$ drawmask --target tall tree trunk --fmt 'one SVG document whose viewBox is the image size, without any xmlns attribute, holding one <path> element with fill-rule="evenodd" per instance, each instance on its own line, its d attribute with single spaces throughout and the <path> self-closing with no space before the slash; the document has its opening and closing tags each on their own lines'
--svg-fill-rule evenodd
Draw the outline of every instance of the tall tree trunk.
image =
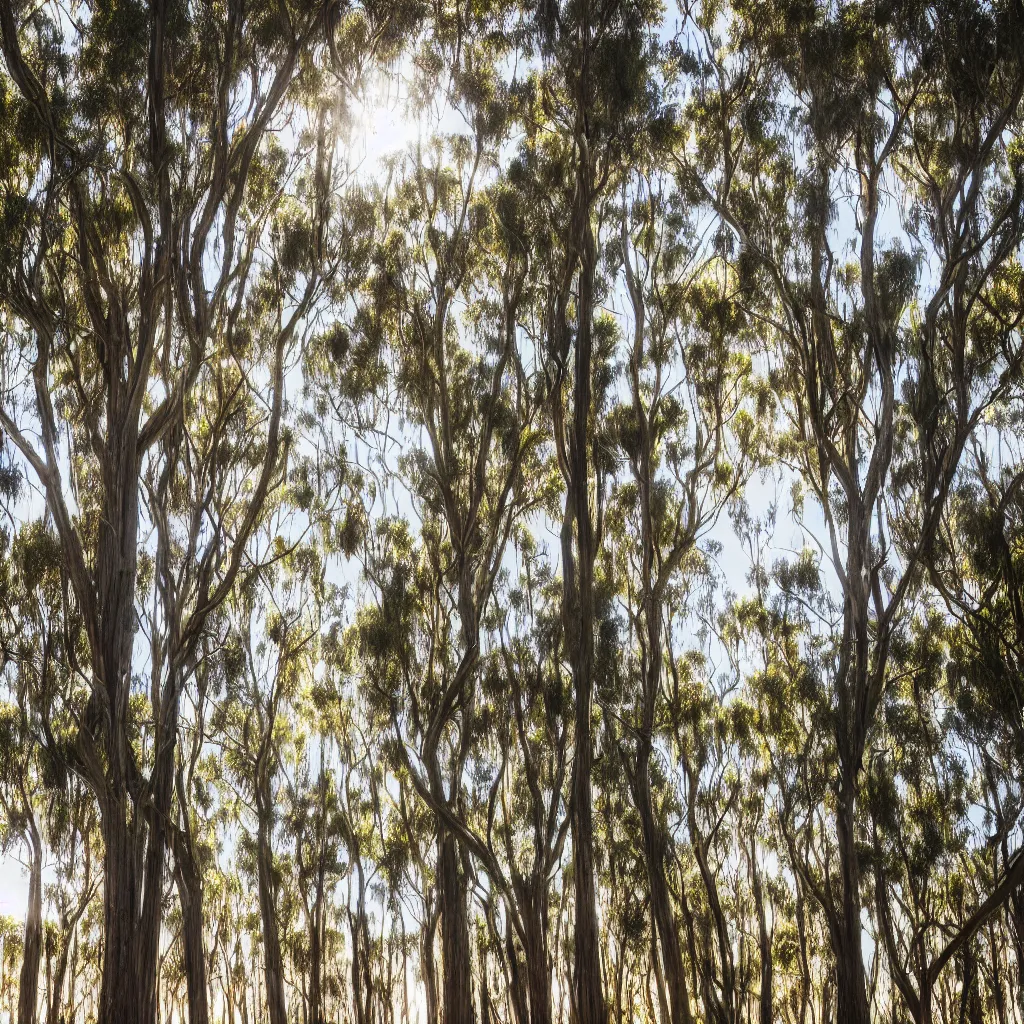
<svg viewBox="0 0 1024 1024">
<path fill-rule="evenodd" d="M 550 977 L 545 914 L 547 895 L 542 879 L 538 879 L 523 909 L 523 920 L 525 936 L 524 949 L 531 1024 L 551 1024 L 552 1018 Z"/>
<path fill-rule="evenodd" d="M 863 959 L 860 889 L 860 868 L 855 839 L 855 790 L 851 781 L 844 780 L 837 816 L 837 829 L 842 888 L 842 896 L 837 935 L 832 935 L 836 960 L 837 1024 L 870 1024 Z"/>
<path fill-rule="evenodd" d="M 284 988 L 284 976 L 282 955 L 280 943 L 273 873 L 273 859 L 270 832 L 269 798 L 265 796 L 264 806 L 259 808 L 259 817 L 257 843 L 257 866 L 259 901 L 264 943 L 264 969 L 268 1019 L 270 1024 L 288 1024 Z"/>
<path fill-rule="evenodd" d="M 691 1024 L 692 1019 L 679 934 L 672 910 L 665 867 L 665 837 L 654 816 L 650 785 L 650 741 L 641 740 L 641 748 L 638 752 L 634 797 L 641 825 L 645 865 L 647 869 L 652 916 L 660 944 L 661 959 L 670 1008 L 672 1024 Z"/>
<path fill-rule="evenodd" d="M 565 624 L 570 643 L 575 710 L 575 746 L 570 817 L 572 838 L 575 891 L 575 922 L 573 976 L 576 1010 L 580 1024 L 606 1024 L 596 894 L 592 778 L 593 757 L 592 712 L 594 689 L 594 641 L 595 619 L 594 571 L 597 544 L 590 506 L 590 477 L 588 453 L 592 399 L 593 325 L 597 255 L 591 215 L 591 170 L 586 139 L 582 141 L 574 204 L 574 236 L 580 239 L 577 326 L 575 350 L 573 423 L 570 442 L 567 505 L 562 531 L 563 563 L 569 576 L 565 582 L 567 601 Z M 578 558 L 573 558 L 573 524 Z"/>
<path fill-rule="evenodd" d="M 185 973 L 190 1024 L 209 1024 L 207 967 L 204 945 L 204 926 L 202 881 L 195 859 L 191 835 L 187 832 L 188 826 L 187 815 L 183 812 L 183 826 L 172 836 L 175 864 L 175 878 L 182 914 L 181 924 Z"/>
<path fill-rule="evenodd" d="M 465 880 L 461 871 L 457 839 L 451 832 L 441 828 L 438 838 L 438 885 L 442 942 L 443 972 L 442 991 L 444 1024 L 475 1024 L 475 1015 L 472 994 L 472 969 Z"/>
<path fill-rule="evenodd" d="M 29 835 L 31 851 L 30 880 L 24 938 L 24 948 L 19 987 L 18 1024 L 37 1024 L 38 983 L 41 959 L 43 950 L 42 935 L 42 843 L 34 822 L 30 822 Z"/>
<path fill-rule="evenodd" d="M 664 590 L 673 571 L 692 542 L 693 533 L 675 543 L 667 558 L 660 558 L 654 518 L 654 494 L 655 438 L 651 420 L 656 414 L 657 394 L 646 408 L 640 374 L 644 359 L 646 323 L 645 296 L 635 276 L 629 254 L 629 233 L 625 218 L 622 227 L 622 249 L 627 288 L 634 315 L 634 343 L 629 365 L 630 390 L 638 439 L 637 452 L 630 460 L 639 495 L 641 567 L 639 580 L 646 644 L 641 656 L 641 727 L 636 741 L 635 758 L 630 779 L 633 799 L 640 818 L 645 866 L 648 878 L 652 917 L 661 952 L 658 979 L 667 986 L 672 1024 L 690 1024 L 692 1019 L 679 937 L 670 902 L 665 861 L 668 840 L 654 813 L 650 775 L 650 764 L 663 665 L 662 610 Z M 658 941 L 654 941 L 652 956 L 658 960 Z"/>
<path fill-rule="evenodd" d="M 106 766 L 101 776 L 93 770 L 89 780 L 99 800 L 105 850 L 104 873 L 104 947 L 99 1024 L 151 1023 L 156 1011 L 156 963 L 154 950 L 158 949 L 160 921 L 160 877 L 152 880 L 149 912 L 142 918 L 143 899 L 145 824 L 141 817 L 146 780 L 141 778 L 128 728 L 134 642 L 139 520 L 139 416 L 128 396 L 129 383 L 121 378 L 122 368 L 110 366 L 111 386 L 108 398 L 108 429 L 104 457 L 100 460 L 103 496 L 95 555 L 94 581 L 80 569 L 81 554 L 76 541 L 72 576 L 79 604 L 97 611 L 89 627 L 93 674 L 103 692 L 102 701 L 93 696 Z M 109 343 L 120 345 L 124 339 L 111 337 Z"/>
<path fill-rule="evenodd" d="M 133 830 L 128 821 L 128 801 L 126 793 L 113 790 L 108 795 L 101 822 L 104 845 L 104 918 L 103 959 L 99 1014 L 100 1024 L 119 1024 L 140 1020 L 140 995 L 138 983 L 138 960 L 139 858 Z"/>
</svg>

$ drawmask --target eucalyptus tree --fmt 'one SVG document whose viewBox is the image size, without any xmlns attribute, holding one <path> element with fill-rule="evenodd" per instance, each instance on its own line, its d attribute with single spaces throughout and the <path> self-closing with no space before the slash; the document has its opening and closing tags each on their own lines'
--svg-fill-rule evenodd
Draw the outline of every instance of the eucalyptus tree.
<svg viewBox="0 0 1024 1024">
<path fill-rule="evenodd" d="M 647 0 L 366 2 L 0 3 L 0 317 L 0 841 L 26 861 L 25 918 L 0 925 L 0 1016 L 74 1020 L 389 1024 L 425 1012 L 427 1024 L 606 1024 L 607 1019 L 864 1024 L 868 1018 L 1019 1023 L 1024 944 L 1020 421 L 1024 237 L 1021 11 L 1010 3 L 689 3 L 676 15 Z M 360 133 L 395 84 L 409 100 L 406 151 L 359 165 Z"/>
<path fill-rule="evenodd" d="M 991 769 L 985 767 L 996 734 L 980 737 L 964 727 L 966 723 L 953 709 L 963 700 L 957 661 L 944 665 L 944 622 L 935 615 L 917 625 L 910 643 L 893 660 L 901 667 L 887 690 L 880 729 L 887 741 L 872 752 L 866 787 L 872 843 L 866 858 L 875 879 L 875 912 L 887 958 L 890 983 L 914 1021 L 933 1021 L 936 1010 L 950 1012 L 948 1001 L 940 1010 L 932 991 L 947 963 L 959 967 L 962 1015 L 979 989 L 978 962 L 985 958 L 998 970 L 996 951 L 979 956 L 985 922 L 1003 907 L 1019 883 L 1013 859 L 1003 868 L 1008 836 L 1015 830 L 1016 820 L 994 822 L 993 836 L 972 823 L 992 799 L 998 809 L 1007 790 L 990 794 Z"/>
<path fill-rule="evenodd" d="M 673 1022 L 681 1024 L 691 1017 L 682 953 L 667 884 L 667 824 L 655 810 L 651 779 L 651 761 L 664 713 L 665 627 L 672 628 L 667 590 L 689 589 L 705 577 L 719 544 L 709 536 L 728 506 L 741 498 L 743 485 L 758 461 L 759 430 L 753 415 L 763 411 L 752 400 L 751 358 L 743 349 L 744 317 L 735 297 L 737 283 L 722 259 L 700 249 L 699 218 L 706 208 L 687 209 L 686 199 L 655 177 L 642 175 L 625 186 L 619 251 L 630 319 L 624 346 L 629 399 L 614 410 L 616 438 L 629 466 L 629 477 L 615 489 L 609 519 L 618 546 L 618 575 L 632 635 L 636 637 L 636 684 L 625 698 L 625 765 L 642 830 L 651 903 Z M 628 542 L 639 536 L 638 549 Z M 651 144 L 665 143 L 656 135 Z"/>
<path fill-rule="evenodd" d="M 224 674 L 223 692 L 216 709 L 214 727 L 221 743 L 238 806 L 240 851 L 256 881 L 262 939 L 267 1016 L 273 1024 L 286 1024 L 288 1018 L 284 948 L 290 905 L 300 897 L 283 883 L 292 869 L 284 847 L 284 809 L 292 792 L 292 814 L 301 813 L 296 786 L 297 765 L 306 739 L 304 727 L 294 713 L 304 687 L 310 684 L 318 655 L 318 637 L 330 613 L 333 590 L 325 578 L 322 560 L 314 549 L 298 541 L 289 549 L 279 533 L 263 530 L 261 539 L 276 555 L 260 559 L 262 570 L 234 591 L 226 607 L 229 627 L 220 656 Z M 248 822 L 255 823 L 255 834 L 249 831 Z M 296 855 L 303 857 L 301 844 Z"/>
<path fill-rule="evenodd" d="M 972 963 L 972 946 L 983 939 L 986 923 L 1005 909 L 1015 945 L 1018 973 L 1021 965 L 1021 889 L 1024 882 L 1024 849 L 1014 839 L 1021 825 L 1024 795 L 1020 785 L 1024 744 L 1017 677 L 1021 647 L 1020 520 L 1021 463 L 1015 431 L 1004 433 L 1020 416 L 1019 384 L 971 442 L 962 472 L 927 557 L 926 569 L 940 603 L 920 627 L 907 674 L 914 687 L 900 696 L 917 711 L 894 719 L 917 732 L 899 745 L 929 755 L 922 778 L 913 777 L 913 801 L 891 791 L 908 773 L 893 764 L 881 780 L 887 872 L 876 877 L 885 892 L 910 886 L 916 900 L 904 900 L 920 917 L 909 943 L 892 915 L 882 915 L 886 941 L 893 951 L 895 983 L 915 1020 L 932 1020 L 931 990 L 946 963 L 959 958 L 965 971 Z M 1020 334 L 1021 314 L 1013 295 L 1019 288 L 1019 262 L 1000 272 L 985 303 L 987 328 L 1000 335 Z M 929 884 L 935 860 L 952 846 L 963 866 L 960 886 L 971 898 L 941 898 Z M 971 837 L 972 804 L 984 810 L 987 835 Z M 912 861 L 893 873 L 891 855 L 894 849 L 918 854 Z M 939 738 L 955 737 L 957 756 L 944 749 Z M 969 758 L 978 779 L 965 778 L 964 757 Z M 993 948 L 989 954 L 994 971 L 1000 959 Z M 912 773 L 918 760 L 907 758 Z"/>
<path fill-rule="evenodd" d="M 36 1024 L 40 968 L 43 952 L 43 907 L 42 876 L 44 852 L 41 815 L 43 810 L 35 755 L 37 750 L 30 741 L 24 715 L 17 705 L 4 703 L 0 707 L 0 812 L 3 816 L 4 826 L 0 836 L 3 852 L 9 855 L 19 844 L 27 851 L 29 870 L 29 884 L 18 990 L 17 1024 Z"/>
<path fill-rule="evenodd" d="M 15 1009 L 18 990 L 16 979 L 22 963 L 23 938 L 22 925 L 15 918 L 6 915 L 0 919 L 0 998 L 6 1005 L 8 1017 L 15 1020 Z"/>
<path fill-rule="evenodd" d="M 297 716 L 311 723 L 311 732 L 299 750 L 294 781 L 289 786 L 285 829 L 294 846 L 295 884 L 302 902 L 306 934 L 303 955 L 307 980 L 305 987 L 305 1015 L 312 1024 L 320 1024 L 327 1019 L 326 978 L 328 971 L 327 949 L 334 890 L 347 867 L 342 857 L 342 838 L 347 829 L 339 788 L 338 769 L 345 771 L 346 760 L 337 766 L 330 754 L 331 734 L 339 732 L 325 714 L 333 701 L 325 701 L 319 693 L 300 694 L 296 706 Z M 362 1022 L 364 1004 L 353 987 L 353 1001 L 357 1006 L 356 1020 Z M 353 940 L 352 962 L 359 963 L 358 944 Z"/>
<path fill-rule="evenodd" d="M 5 540 L 0 618 L 0 643 L 7 700 L 3 703 L 4 719 L 2 819 L 5 846 L 21 842 L 28 850 L 29 886 L 25 926 L 24 955 L 19 987 L 19 1021 L 35 1022 L 39 1001 L 39 977 L 45 945 L 43 865 L 49 846 L 59 847 L 65 838 L 65 819 L 77 788 L 64 769 L 60 752 L 72 719 L 50 714 L 57 695 L 67 693 L 71 678 L 67 652 L 74 635 L 74 625 L 62 606 L 60 549 L 55 536 L 44 521 L 29 521 Z M 77 865 L 69 864 L 71 882 Z"/>
<path fill-rule="evenodd" d="M 762 312 L 772 332 L 772 368 L 791 440 L 782 456 L 799 472 L 823 522 L 820 540 L 829 596 L 836 595 L 836 619 L 820 623 L 834 639 L 825 660 L 835 754 L 831 790 L 839 867 L 837 885 L 821 885 L 802 872 L 827 917 L 835 957 L 840 1021 L 868 1020 L 862 944 L 859 800 L 865 759 L 889 676 L 889 654 L 906 624 L 905 603 L 920 576 L 920 559 L 932 544 L 965 447 L 985 413 L 1019 375 L 1021 351 L 1016 331 L 990 331 L 985 301 L 1021 244 L 1023 182 L 1008 145 L 1020 121 L 1024 71 L 1019 52 L 1001 44 L 1014 12 L 919 4 L 867 18 L 850 9 L 792 8 L 784 4 L 734 9 L 738 58 L 731 58 L 710 19 L 701 27 L 707 84 L 694 101 L 694 125 L 707 124 L 707 145 L 697 160 L 680 159 L 681 173 L 718 211 L 736 241 L 738 267 L 755 276 L 773 303 Z M 850 241 L 851 262 L 833 248 L 843 195 L 851 194 L 843 229 Z"/>
<path fill-rule="evenodd" d="M 516 107 L 495 66 L 505 50 L 491 39 L 465 43 L 452 70 L 451 102 L 469 124 L 469 132 L 435 140 L 411 154 L 386 199 L 385 233 L 367 288 L 371 299 L 362 325 L 390 366 L 395 409 L 422 438 L 422 448 L 412 436 L 401 467 L 418 522 L 420 571 L 433 577 L 420 612 L 430 622 L 423 634 L 430 648 L 415 668 L 405 663 L 405 693 L 388 690 L 385 680 L 370 679 L 391 716 L 410 780 L 438 819 L 437 885 L 443 956 L 442 1002 L 446 1021 L 473 1019 L 470 942 L 461 846 L 467 837 L 462 777 L 474 745 L 478 676 L 482 653 L 481 624 L 517 523 L 541 500 L 543 479 L 538 454 L 543 438 L 535 424 L 538 408 L 536 380 L 520 349 L 519 326 L 524 313 L 529 255 L 520 233 L 514 190 L 492 182 L 497 159 Z M 469 840 L 479 854 L 483 844 Z"/>
<path fill-rule="evenodd" d="M 401 770 L 400 764 L 396 764 L 393 780 L 397 793 L 393 800 L 387 830 L 380 821 L 383 838 L 382 870 L 397 900 L 397 914 L 401 921 L 407 908 L 419 932 L 414 936 L 408 936 L 410 942 L 415 939 L 426 1024 L 437 1024 L 440 1018 L 435 942 L 439 915 L 431 854 L 436 845 L 431 811 L 416 797 L 411 783 Z M 384 808 L 379 803 L 378 814 Z"/>
<path fill-rule="evenodd" d="M 218 614 L 203 640 L 192 679 L 194 685 L 189 695 L 191 706 L 181 725 L 174 775 L 174 816 L 167 826 L 169 847 L 173 855 L 172 873 L 180 907 L 182 957 L 190 1019 L 195 1024 L 209 1019 L 210 984 L 205 936 L 206 928 L 204 894 L 212 846 L 216 844 L 222 810 L 214 806 L 211 788 L 215 780 L 209 766 L 209 698 L 211 688 L 217 684 L 219 665 L 214 653 L 223 633 L 223 626 L 218 627 L 222 615 Z"/>
<path fill-rule="evenodd" d="M 321 904 L 320 917 L 334 904 L 334 890 L 343 877 L 346 883 L 345 899 L 337 911 L 338 928 L 347 927 L 349 946 L 349 996 L 355 1024 L 368 1024 L 386 1014 L 393 994 L 381 976 L 383 951 L 371 932 L 374 906 L 384 887 L 377 882 L 386 857 L 381 789 L 386 783 L 385 768 L 375 760 L 380 748 L 364 733 L 365 725 L 355 708 L 355 694 L 348 695 L 336 685 L 347 677 L 333 677 L 336 667 L 329 656 L 327 672 L 310 694 L 320 713 L 320 769 L 316 785 L 321 807 L 319 815 L 330 815 L 323 823 L 317 822 L 321 861 L 318 870 L 332 875 L 328 889 L 318 876 L 317 897 Z M 307 908 L 307 918 L 313 926 L 318 916 Z M 300 883 L 305 860 L 297 855 Z M 382 927 L 389 907 L 380 907 Z M 297 843 L 302 841 L 302 833 L 296 830 Z"/>
<path fill-rule="evenodd" d="M 74 1015 L 74 996 L 77 979 L 77 953 L 80 940 L 80 923 L 96 902 L 100 879 L 101 853 L 95 803 L 87 786 L 77 777 L 68 775 L 65 786 L 57 788 L 52 797 L 48 818 L 47 844 L 53 860 L 57 882 L 48 887 L 47 897 L 53 909 L 53 919 L 47 922 L 45 944 L 46 966 L 46 983 L 49 990 L 46 1021 L 55 1023 Z"/>
<path fill-rule="evenodd" d="M 60 5 L 4 4 L 0 16 L 5 63 L 4 131 L 24 144 L 4 151 L 3 297 L 7 339 L 0 424 L 41 489 L 62 550 L 69 591 L 88 643 L 83 663 L 74 666 L 91 689 L 88 705 L 70 754 L 99 801 L 104 839 L 105 940 L 100 1020 L 155 1019 L 163 873 L 172 795 L 179 706 L 209 614 L 224 601 L 244 561 L 245 546 L 277 482 L 289 439 L 283 423 L 285 376 L 304 326 L 338 260 L 327 231 L 332 212 L 334 113 L 318 98 L 325 81 L 318 63 L 353 72 L 371 53 L 395 45 L 394 20 L 406 25 L 414 12 L 407 7 L 340 10 L 323 3 L 173 7 L 161 2 L 144 9 L 125 4 L 84 8 L 82 19 L 66 17 Z M 149 665 L 144 750 L 132 739 L 142 713 L 131 697 L 139 657 Z M 137 649 L 138 593 L 152 599 L 147 655 Z M 287 149 L 277 142 L 285 127 L 294 141 Z"/>
<path fill-rule="evenodd" d="M 561 633 L 560 594 L 557 580 L 533 538 L 527 533 L 516 542 L 520 576 L 500 588 L 500 601 L 488 619 L 497 641 L 484 666 L 482 700 L 490 721 L 496 767 L 486 801 L 481 801 L 479 833 L 486 837 L 489 855 L 482 864 L 501 892 L 504 905 L 504 936 L 493 927 L 505 970 L 513 1011 L 519 1024 L 546 1024 L 554 1019 L 552 1001 L 553 949 L 551 915 L 557 875 L 563 866 L 564 849 L 570 823 L 567 808 L 572 706 L 569 678 L 560 663 Z"/>
<path fill-rule="evenodd" d="M 720 617 L 719 634 L 733 671 L 744 673 L 744 697 L 753 709 L 753 721 L 748 723 L 753 775 L 768 783 L 760 798 L 776 834 L 776 855 L 791 875 L 786 898 L 792 909 L 780 944 L 800 980 L 788 992 L 794 1020 L 830 1019 L 835 991 L 831 938 L 814 889 L 835 875 L 835 849 L 826 824 L 830 778 L 835 759 L 827 666 L 830 633 L 813 628 L 827 611 L 834 614 L 812 554 L 806 551 L 797 559 L 779 557 L 769 564 L 776 524 L 771 513 L 758 520 L 741 513 L 736 520 L 737 534 L 749 552 L 752 593 L 732 600 Z"/>
<path fill-rule="evenodd" d="M 600 961 L 600 929 L 597 913 L 592 782 L 596 612 L 595 605 L 595 566 L 601 542 L 608 469 L 601 419 L 608 397 L 608 351 L 595 317 L 600 296 L 599 257 L 601 207 L 620 181 L 620 172 L 657 113 L 652 34 L 660 13 L 659 5 L 615 0 L 584 1 L 544 4 L 537 11 L 535 34 L 541 67 L 534 79 L 534 106 L 528 113 L 524 163 L 534 177 L 541 222 L 534 234 L 545 282 L 541 303 L 545 337 L 541 348 L 549 397 L 549 414 L 557 460 L 565 489 L 561 534 L 565 658 L 571 667 L 575 706 L 575 729 L 571 808 L 575 895 L 574 1010 L 582 1024 L 596 1024 L 605 1013 Z"/>
</svg>

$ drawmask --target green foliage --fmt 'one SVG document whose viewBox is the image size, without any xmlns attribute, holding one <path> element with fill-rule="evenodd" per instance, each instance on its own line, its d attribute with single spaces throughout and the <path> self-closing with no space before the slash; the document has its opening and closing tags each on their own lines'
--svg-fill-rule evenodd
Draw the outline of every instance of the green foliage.
<svg viewBox="0 0 1024 1024">
<path fill-rule="evenodd" d="M 0 866 L 46 864 L 38 924 L 0 919 L 0 1018 L 36 990 L 41 1020 L 392 1020 L 549 1024 L 553 1019 L 806 1024 L 808 1019 L 1012 1022 L 1020 1018 L 1024 795 L 1024 268 L 1024 21 L 1017 3 L 706 0 L 669 11 L 653 0 L 317 2 L 45 2 L 0 11 L 0 511 Z M 391 104 L 405 119 L 398 151 L 377 156 L 373 125 Z"/>
</svg>

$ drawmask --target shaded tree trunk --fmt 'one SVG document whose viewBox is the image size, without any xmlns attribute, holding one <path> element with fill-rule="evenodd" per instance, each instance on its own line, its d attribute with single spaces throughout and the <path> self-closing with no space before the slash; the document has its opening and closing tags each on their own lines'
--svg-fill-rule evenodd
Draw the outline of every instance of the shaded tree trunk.
<svg viewBox="0 0 1024 1024">
<path fill-rule="evenodd" d="M 190 836 L 186 831 L 188 824 L 186 817 L 184 827 L 173 834 L 173 845 L 175 864 L 175 880 L 182 912 L 181 934 L 190 1024 L 209 1024 L 209 1015 L 207 971 L 204 944 L 204 924 L 202 883 Z"/>
<path fill-rule="evenodd" d="M 438 883 L 440 918 L 442 938 L 443 976 L 442 988 L 444 1024 L 474 1024 L 475 1016 L 472 994 L 472 968 L 465 882 L 460 866 L 457 839 L 450 831 L 440 829 L 438 839 Z"/>
<path fill-rule="evenodd" d="M 29 837 L 31 849 L 30 880 L 24 938 L 24 950 L 19 985 L 18 1024 L 37 1024 L 38 983 L 43 946 L 42 939 L 42 843 L 34 822 L 30 822 Z"/>
<path fill-rule="evenodd" d="M 104 907 L 103 966 L 101 983 L 99 1021 L 103 1024 L 117 1024 L 140 1019 L 141 995 L 139 984 L 137 951 L 138 947 L 139 893 L 137 864 L 139 858 L 133 833 L 128 825 L 127 794 L 115 792 L 107 795 L 101 826 L 104 843 Z"/>
<path fill-rule="evenodd" d="M 838 921 L 831 925 L 835 933 L 832 937 L 836 956 L 837 1024 L 870 1024 L 862 948 L 862 924 L 860 912 L 860 865 L 855 839 L 855 793 L 852 784 L 844 784 L 840 798 L 837 819 L 837 828 L 842 886 L 842 902 Z"/>
<path fill-rule="evenodd" d="M 277 914 L 269 812 L 260 807 L 257 842 L 257 868 L 259 899 L 264 945 L 264 969 L 268 1019 L 270 1024 L 288 1024 L 284 988 L 284 975 Z"/>
<path fill-rule="evenodd" d="M 551 1024 L 552 1016 L 550 980 L 545 907 L 547 894 L 539 884 L 523 906 L 523 923 L 525 935 L 524 950 L 531 1024 Z"/>
<path fill-rule="evenodd" d="M 573 233 L 580 241 L 580 260 L 574 378 L 574 404 L 569 456 L 569 475 L 565 517 L 562 528 L 565 601 L 563 624 L 569 641 L 575 702 L 575 748 L 570 812 L 575 890 L 575 923 L 573 976 L 576 1013 L 581 1024 L 605 1024 L 605 1011 L 596 894 L 592 778 L 593 760 L 592 711 L 594 692 L 594 640 L 595 618 L 594 572 L 597 545 L 590 507 L 590 478 L 588 453 L 592 399 L 593 325 L 597 256 L 594 232 L 590 217 L 592 170 L 583 156 L 577 173 Z M 573 524 L 578 556 L 573 555 Z"/>
</svg>

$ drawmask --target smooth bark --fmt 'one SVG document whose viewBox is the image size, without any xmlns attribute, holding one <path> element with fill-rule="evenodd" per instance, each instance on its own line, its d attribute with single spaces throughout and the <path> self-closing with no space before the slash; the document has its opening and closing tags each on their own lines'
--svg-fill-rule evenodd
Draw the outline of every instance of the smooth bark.
<svg viewBox="0 0 1024 1024">
<path fill-rule="evenodd" d="M 36 1024 L 37 1016 L 39 974 L 43 949 L 42 920 L 42 865 L 43 855 L 41 839 L 34 821 L 30 821 L 28 829 L 31 851 L 29 888 L 24 938 L 23 959 L 19 983 L 18 1024 Z"/>
</svg>

